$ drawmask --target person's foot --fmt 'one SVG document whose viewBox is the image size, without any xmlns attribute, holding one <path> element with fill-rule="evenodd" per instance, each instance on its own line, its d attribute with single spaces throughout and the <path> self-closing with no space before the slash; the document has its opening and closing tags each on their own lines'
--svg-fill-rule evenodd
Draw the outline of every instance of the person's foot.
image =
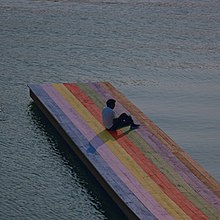
<svg viewBox="0 0 220 220">
<path fill-rule="evenodd" d="M 139 128 L 140 125 L 138 124 L 132 124 L 130 127 L 130 129 L 135 129 Z"/>
</svg>

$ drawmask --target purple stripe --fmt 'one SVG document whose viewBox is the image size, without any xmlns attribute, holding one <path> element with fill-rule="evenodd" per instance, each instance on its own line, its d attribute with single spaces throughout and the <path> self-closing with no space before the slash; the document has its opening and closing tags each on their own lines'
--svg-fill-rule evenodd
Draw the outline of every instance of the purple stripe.
<svg viewBox="0 0 220 220">
<path fill-rule="evenodd" d="M 118 159 L 100 139 L 97 135 L 81 118 L 75 111 L 53 87 L 44 85 L 43 88 L 62 110 L 65 114 L 77 127 L 83 135 L 87 137 L 87 139 L 95 145 L 91 146 L 97 149 L 95 149 L 107 163 L 117 175 L 128 187 L 137 197 L 157 218 L 168 219 L 173 219 L 154 199 L 142 186 L 130 173 L 121 163 Z"/>
<path fill-rule="evenodd" d="M 42 103 L 53 116 L 61 125 L 72 139 L 78 146 L 81 151 L 99 171 L 101 174 L 100 169 L 106 171 L 102 174 L 105 179 L 112 187 L 127 205 L 140 219 L 156 219 L 151 212 L 145 207 L 143 205 L 129 190 L 126 185 L 124 185 L 118 177 L 100 156 L 96 152 L 92 154 L 87 151 L 89 147 L 89 143 L 80 132 L 76 126 L 69 119 L 62 111 L 46 92 L 42 87 L 36 85 L 32 85 L 31 89 L 40 100 Z M 75 117 L 78 118 L 78 116 L 74 113 L 74 109 L 71 113 L 73 118 Z M 65 107 L 71 108 L 69 105 Z M 49 88 L 50 90 L 49 86 L 44 85 Z M 82 123 L 79 121 L 79 125 Z M 61 101 L 63 99 L 61 96 Z M 58 97 L 54 97 L 57 99 Z M 75 122 L 78 123 L 78 121 Z"/>
<path fill-rule="evenodd" d="M 181 161 L 176 158 L 174 154 L 167 149 L 151 132 L 146 129 L 149 129 L 145 126 L 141 126 L 136 132 L 153 148 L 156 153 L 160 156 L 175 170 L 176 174 L 179 174 L 187 184 L 191 186 L 194 190 L 211 204 L 216 210 L 220 211 L 220 198 L 219 198 L 203 183 L 193 174 L 189 171 L 189 170 Z M 112 98 L 111 91 L 106 92 L 106 91 L 100 84 L 94 83 L 89 83 L 88 85 L 95 91 L 104 99 Z M 129 112 L 118 102 L 117 101 L 116 111 L 121 112 Z"/>
</svg>

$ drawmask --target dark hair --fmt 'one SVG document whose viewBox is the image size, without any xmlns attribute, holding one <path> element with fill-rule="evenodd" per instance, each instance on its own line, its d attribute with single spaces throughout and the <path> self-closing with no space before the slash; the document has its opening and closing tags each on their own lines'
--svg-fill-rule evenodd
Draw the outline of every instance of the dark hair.
<svg viewBox="0 0 220 220">
<path fill-rule="evenodd" d="M 113 105 L 111 104 L 115 104 L 116 100 L 112 99 L 110 99 L 106 101 L 106 105 L 109 107 Z"/>
</svg>

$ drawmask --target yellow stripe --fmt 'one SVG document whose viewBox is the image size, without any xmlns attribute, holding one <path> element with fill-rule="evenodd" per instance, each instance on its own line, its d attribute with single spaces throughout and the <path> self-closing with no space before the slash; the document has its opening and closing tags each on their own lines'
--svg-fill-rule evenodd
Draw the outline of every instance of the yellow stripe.
<svg viewBox="0 0 220 220">
<path fill-rule="evenodd" d="M 183 210 L 164 193 L 161 189 L 143 170 L 131 157 L 111 135 L 106 131 L 106 139 L 109 140 L 105 143 L 113 153 L 121 162 L 132 174 L 138 181 L 154 198 L 168 213 L 176 219 L 191 219 Z M 100 134 L 105 129 L 103 125 L 98 122 L 94 117 L 82 104 L 64 85 L 60 84 L 52 84 L 52 85 L 76 111 L 96 134 Z"/>
</svg>

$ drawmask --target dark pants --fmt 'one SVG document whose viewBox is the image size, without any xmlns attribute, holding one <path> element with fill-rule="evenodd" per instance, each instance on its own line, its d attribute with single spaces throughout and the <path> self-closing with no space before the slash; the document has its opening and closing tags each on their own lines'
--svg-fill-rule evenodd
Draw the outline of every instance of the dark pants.
<svg viewBox="0 0 220 220">
<path fill-rule="evenodd" d="M 113 122 L 113 126 L 108 130 L 112 131 L 116 130 L 120 128 L 128 126 L 134 124 L 132 117 L 127 115 L 126 113 L 122 113 L 119 117 L 114 119 Z"/>
</svg>

